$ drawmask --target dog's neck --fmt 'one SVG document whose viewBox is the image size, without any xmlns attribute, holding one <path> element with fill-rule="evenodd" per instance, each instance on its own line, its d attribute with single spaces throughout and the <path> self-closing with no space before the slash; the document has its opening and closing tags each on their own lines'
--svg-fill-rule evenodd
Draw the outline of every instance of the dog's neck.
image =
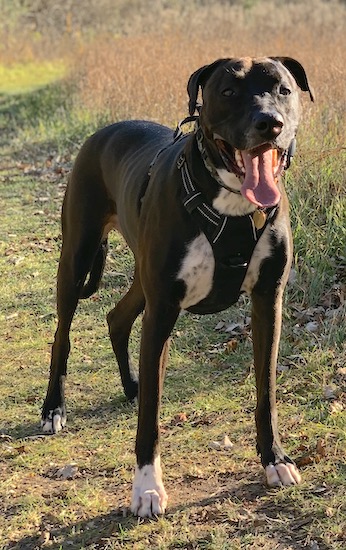
<svg viewBox="0 0 346 550">
<path fill-rule="evenodd" d="M 240 216 L 247 215 L 255 211 L 258 208 L 240 194 L 241 183 L 236 175 L 223 168 L 217 168 L 213 160 L 213 152 L 208 145 L 201 129 L 197 123 L 193 137 L 192 146 L 194 154 L 198 154 L 201 159 L 200 168 L 199 172 L 194 174 L 194 179 L 200 189 L 213 207 L 222 215 L 235 216 Z M 193 163 L 189 163 L 191 167 Z"/>
</svg>

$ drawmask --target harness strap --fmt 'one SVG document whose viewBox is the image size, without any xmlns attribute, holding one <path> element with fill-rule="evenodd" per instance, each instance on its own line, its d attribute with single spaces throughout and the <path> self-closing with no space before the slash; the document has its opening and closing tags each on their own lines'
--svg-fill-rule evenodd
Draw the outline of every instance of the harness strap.
<svg viewBox="0 0 346 550">
<path fill-rule="evenodd" d="M 228 266 L 233 268 L 238 267 L 246 268 L 250 260 L 256 244 L 266 227 L 277 211 L 277 206 L 267 209 L 266 213 L 267 217 L 263 227 L 256 229 L 252 214 L 241 216 L 228 216 L 219 214 L 211 205 L 207 203 L 201 191 L 196 188 L 190 174 L 184 153 L 178 158 L 177 166 L 180 170 L 183 184 L 182 189 L 182 201 L 187 211 L 194 219 L 206 236 L 212 247 L 215 258 Z"/>
</svg>

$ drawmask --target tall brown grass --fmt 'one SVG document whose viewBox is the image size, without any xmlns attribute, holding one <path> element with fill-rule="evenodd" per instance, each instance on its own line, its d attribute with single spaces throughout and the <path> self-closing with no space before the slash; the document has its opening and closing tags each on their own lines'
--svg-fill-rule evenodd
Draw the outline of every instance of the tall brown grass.
<svg viewBox="0 0 346 550">
<path fill-rule="evenodd" d="M 310 120 L 321 141 L 337 144 L 345 143 L 345 126 L 342 122 L 345 115 L 345 72 L 344 54 L 346 47 L 345 19 L 346 9 L 339 3 L 314 0 L 308 3 L 290 3 L 278 9 L 277 3 L 260 2 L 251 9 L 214 5 L 184 19 L 175 27 L 166 25 L 158 32 L 146 33 L 135 36 L 121 36 L 116 38 L 104 35 L 83 47 L 77 58 L 76 69 L 78 76 L 78 100 L 83 107 L 94 112 L 107 113 L 110 121 L 126 118 L 149 118 L 172 126 L 187 113 L 186 83 L 190 74 L 200 66 L 217 58 L 247 55 L 285 55 L 295 57 L 304 65 L 316 94 L 316 104 L 312 106 L 306 97 L 305 104 L 305 118 Z"/>
</svg>

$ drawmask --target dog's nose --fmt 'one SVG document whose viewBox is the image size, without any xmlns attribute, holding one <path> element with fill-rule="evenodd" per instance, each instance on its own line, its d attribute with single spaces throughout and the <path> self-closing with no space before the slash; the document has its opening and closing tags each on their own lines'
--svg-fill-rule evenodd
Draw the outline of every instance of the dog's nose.
<svg viewBox="0 0 346 550">
<path fill-rule="evenodd" d="M 281 133 L 283 125 L 283 121 L 282 117 L 278 113 L 274 115 L 261 113 L 256 116 L 255 122 L 255 127 L 258 133 L 263 137 L 268 139 L 277 137 Z"/>
</svg>

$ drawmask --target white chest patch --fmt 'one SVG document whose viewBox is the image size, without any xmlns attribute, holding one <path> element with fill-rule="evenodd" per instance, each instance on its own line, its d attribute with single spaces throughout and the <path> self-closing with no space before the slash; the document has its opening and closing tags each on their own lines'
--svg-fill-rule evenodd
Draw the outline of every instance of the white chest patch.
<svg viewBox="0 0 346 550">
<path fill-rule="evenodd" d="M 213 201 L 213 207 L 221 214 L 232 216 L 240 216 L 248 214 L 255 211 L 256 207 L 255 205 L 251 203 L 245 198 L 242 195 L 230 192 L 226 189 L 221 187 L 218 195 Z M 224 169 L 218 169 L 217 171 L 220 177 L 227 186 L 235 190 L 240 190 L 241 184 L 238 178 L 233 174 Z"/>
<path fill-rule="evenodd" d="M 246 294 L 250 295 L 258 279 L 261 265 L 263 261 L 271 256 L 272 252 L 272 247 L 270 237 L 270 227 L 267 227 L 264 231 L 259 241 L 256 246 L 252 256 L 250 262 L 246 275 L 241 288 L 241 292 L 245 292 Z"/>
<path fill-rule="evenodd" d="M 177 275 L 177 280 L 183 280 L 186 286 L 186 292 L 184 297 L 180 304 L 181 308 L 185 309 L 198 303 L 208 295 L 212 288 L 213 279 L 215 264 L 212 248 L 204 233 L 202 233 L 197 237 L 188 245 L 186 254 L 183 260 L 179 271 Z"/>
</svg>

